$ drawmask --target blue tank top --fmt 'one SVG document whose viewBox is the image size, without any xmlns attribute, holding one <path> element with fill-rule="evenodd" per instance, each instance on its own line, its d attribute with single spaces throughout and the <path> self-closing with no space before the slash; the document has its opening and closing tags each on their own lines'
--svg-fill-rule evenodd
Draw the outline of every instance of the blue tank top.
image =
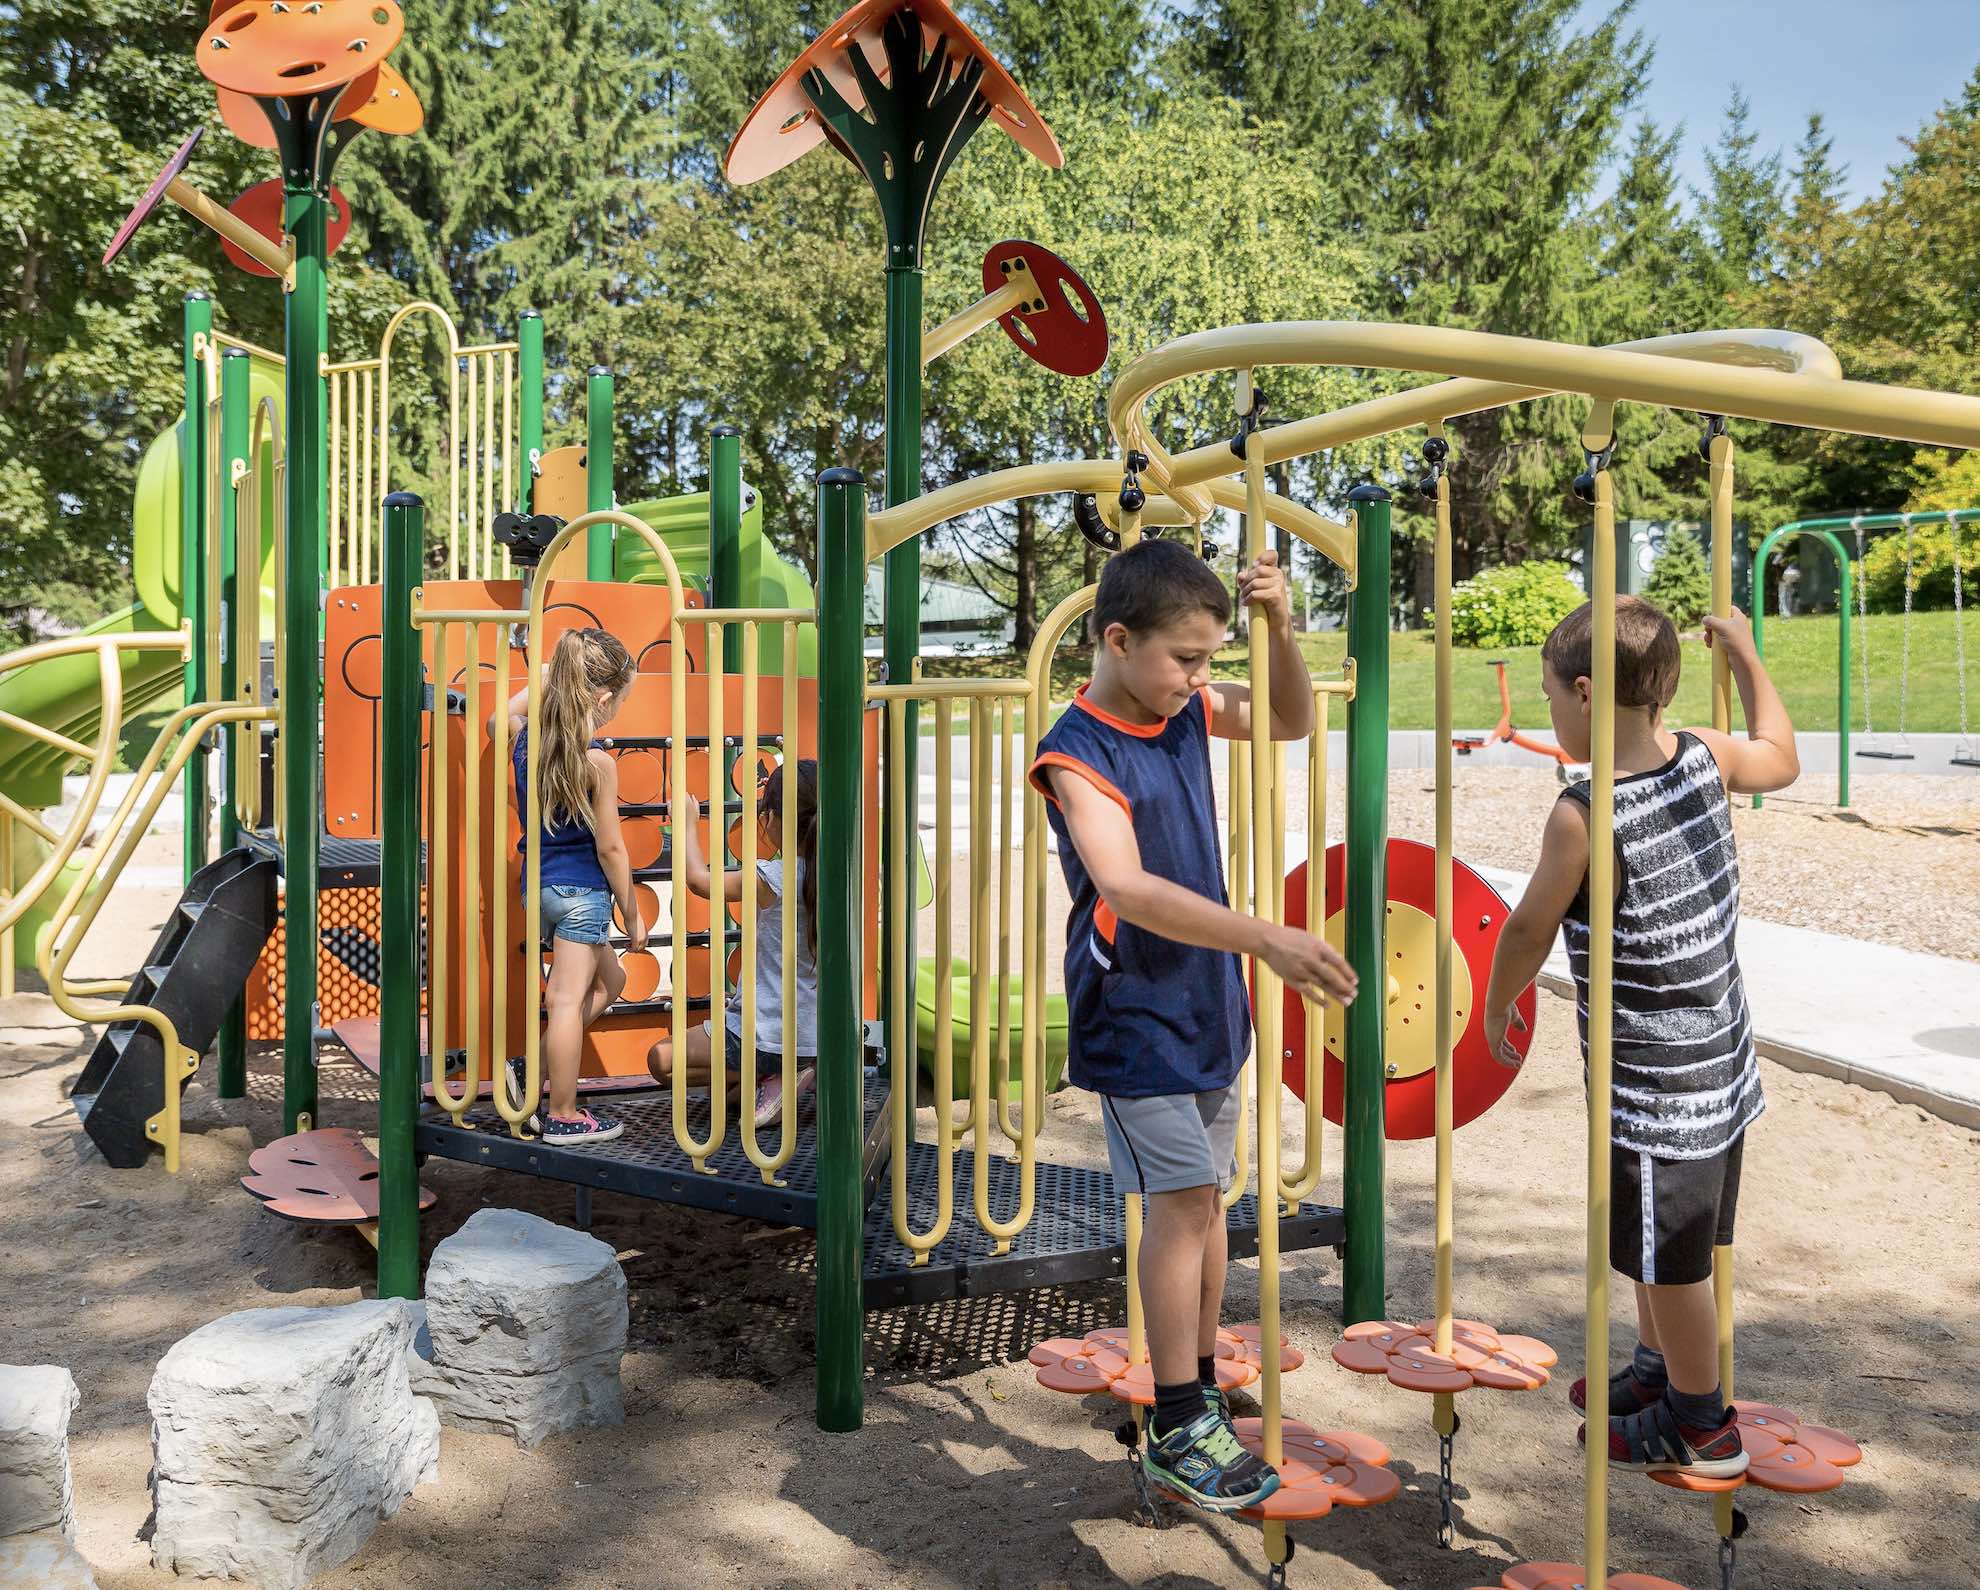
<svg viewBox="0 0 1980 1590">
<path fill-rule="evenodd" d="M 547 822 L 541 832 L 540 857 L 540 885 L 608 890 L 610 886 L 598 859 L 594 832 L 580 821 L 573 820 L 552 828 Z M 517 734 L 512 753 L 518 815 L 527 813 L 527 729 Z M 518 840 L 517 851 L 526 858 L 526 840 Z M 526 873 L 522 884 L 527 887 Z"/>
<path fill-rule="evenodd" d="M 1129 813 L 1144 869 L 1222 904 L 1228 904 L 1211 781 L 1207 700 L 1201 692 L 1166 723 L 1137 726 L 1090 704 L 1083 686 L 1073 705 L 1043 737 L 1029 779 L 1044 795 L 1072 902 L 1066 941 L 1069 1073 L 1075 1085 L 1120 1098 L 1212 1092 L 1233 1082 L 1249 1054 L 1251 1029 L 1249 1001 L 1237 955 L 1179 943 L 1115 918 L 1081 863 L 1044 771 L 1055 768 L 1087 779 Z"/>
</svg>

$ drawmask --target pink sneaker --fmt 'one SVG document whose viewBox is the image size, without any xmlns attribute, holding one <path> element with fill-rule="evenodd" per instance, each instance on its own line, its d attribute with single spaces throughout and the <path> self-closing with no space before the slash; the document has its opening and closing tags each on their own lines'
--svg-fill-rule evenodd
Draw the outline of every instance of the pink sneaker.
<svg viewBox="0 0 1980 1590">
<path fill-rule="evenodd" d="M 783 1102 L 782 1072 L 774 1072 L 759 1084 L 755 1103 L 754 1120 L 758 1128 L 779 1124 L 782 1118 Z M 800 1111 L 804 1101 L 815 1088 L 815 1067 L 805 1066 L 798 1071 L 795 1088 Z"/>
</svg>

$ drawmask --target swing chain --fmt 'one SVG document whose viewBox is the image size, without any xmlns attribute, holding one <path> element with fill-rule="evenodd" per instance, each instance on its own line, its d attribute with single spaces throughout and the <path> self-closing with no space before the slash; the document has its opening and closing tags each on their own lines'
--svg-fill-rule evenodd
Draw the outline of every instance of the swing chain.
<svg viewBox="0 0 1980 1590">
<path fill-rule="evenodd" d="M 1914 582 L 1913 525 L 1911 516 L 1907 513 L 1904 517 L 1905 548 L 1904 553 L 1903 617 L 1901 634 L 1900 701 L 1897 736 L 1899 750 L 1908 752 L 1908 700 Z"/>
<path fill-rule="evenodd" d="M 1140 1452 L 1140 1425 L 1132 1416 L 1116 1429 L 1116 1438 L 1126 1450 L 1126 1460 L 1130 1468 L 1136 1501 L 1133 1520 L 1137 1526 L 1157 1530 L 1165 1529 L 1168 1525 L 1159 1497 L 1149 1483 Z"/>
<path fill-rule="evenodd" d="M 1149 461 L 1146 455 L 1136 449 L 1128 449 L 1125 460 L 1125 471 L 1119 495 L 1119 506 L 1123 512 L 1133 513 L 1141 511 L 1146 506 L 1146 494 L 1138 479 L 1139 473 L 1147 468 Z"/>
<path fill-rule="evenodd" d="M 1961 563 L 1960 526 L 1957 512 L 1948 512 L 1947 519 L 1951 534 L 1954 625 L 1958 687 L 1959 734 L 1954 753 L 1955 760 L 1972 759 L 1973 748 L 1969 735 L 1964 623 L 1963 582 Z"/>
<path fill-rule="evenodd" d="M 1698 445 L 1698 452 L 1701 459 L 1709 463 L 1712 439 L 1728 433 L 1727 421 L 1724 415 L 1707 413 L 1701 416 L 1704 421 L 1704 426 Z"/>
<path fill-rule="evenodd" d="M 1437 497 L 1439 483 L 1447 472 L 1450 449 L 1448 442 L 1438 437 L 1431 437 L 1424 442 L 1422 453 L 1428 471 L 1415 485 L 1416 492 L 1424 498 L 1433 500 Z"/>
<path fill-rule="evenodd" d="M 1860 516 L 1852 521 L 1856 554 L 1855 567 L 1855 582 L 1859 618 L 1858 653 L 1861 665 L 1864 714 L 1864 733 L 1866 740 L 1874 737 L 1867 617 L 1867 573 L 1865 565 L 1866 544 L 1864 528 Z"/>
<path fill-rule="evenodd" d="M 1268 1561 L 1265 1582 L 1269 1590 L 1285 1590 L 1289 1583 L 1288 1570 L 1296 1549 L 1296 1542 L 1288 1533 L 1284 1538 L 1284 1558 L 1278 1561 Z"/>
<path fill-rule="evenodd" d="M 1263 427 L 1266 408 L 1266 396 L 1263 389 L 1254 384 L 1251 390 L 1251 406 L 1239 415 L 1239 428 L 1229 443 L 1232 454 L 1241 461 L 1246 458 L 1248 440 L 1253 433 Z"/>
<path fill-rule="evenodd" d="M 1730 1536 L 1721 1536 L 1718 1550 L 1719 1566 L 1720 1590 L 1734 1590 L 1737 1564 L 1737 1549 L 1734 1539 Z"/>
<path fill-rule="evenodd" d="M 1575 498 L 1591 506 L 1595 500 L 1595 479 L 1598 474 L 1610 468 L 1617 446 L 1616 438 L 1612 435 L 1606 444 L 1598 450 L 1584 446 L 1585 470 L 1574 478 L 1571 489 Z"/>
<path fill-rule="evenodd" d="M 1455 1548 L 1455 1531 L 1453 1509 L 1454 1485 L 1454 1447 L 1457 1426 L 1454 1419 L 1452 1432 L 1439 1434 L 1439 1479 L 1438 1486 L 1439 1520 L 1437 1538 L 1440 1547 L 1447 1550 Z"/>
</svg>

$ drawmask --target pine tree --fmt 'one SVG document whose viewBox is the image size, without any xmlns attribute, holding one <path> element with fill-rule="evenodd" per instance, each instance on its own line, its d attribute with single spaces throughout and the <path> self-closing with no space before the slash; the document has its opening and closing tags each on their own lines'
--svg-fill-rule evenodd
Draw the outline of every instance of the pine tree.
<svg viewBox="0 0 1980 1590">
<path fill-rule="evenodd" d="M 1736 86 L 1731 94 L 1717 145 L 1704 153 L 1710 186 L 1698 198 L 1706 231 L 1700 273 L 1717 315 L 1724 315 L 1770 274 L 1775 262 L 1775 235 L 1786 203 L 1779 151 L 1760 154 L 1747 96 Z"/>
<path fill-rule="evenodd" d="M 1692 629 L 1710 609 L 1711 589 L 1708 565 L 1698 538 L 1687 530 L 1673 529 L 1667 532 L 1643 592 L 1644 598 L 1662 610 L 1679 630 Z"/>
<path fill-rule="evenodd" d="M 1116 113 L 1146 97 L 1139 64 L 1153 29 L 1141 0 L 978 0 L 966 13 L 990 51 L 1006 66 L 1049 123 L 1077 102 L 1114 107 Z"/>
</svg>

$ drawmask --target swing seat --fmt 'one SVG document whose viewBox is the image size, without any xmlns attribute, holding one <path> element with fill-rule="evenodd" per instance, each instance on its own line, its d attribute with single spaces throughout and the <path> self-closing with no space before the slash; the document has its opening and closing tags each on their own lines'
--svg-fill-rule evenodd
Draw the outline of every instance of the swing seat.
<svg viewBox="0 0 1980 1590">
<path fill-rule="evenodd" d="M 1860 757 L 1881 760 L 1898 761 L 1915 760 L 1914 754 L 1905 750 L 1857 749 L 1854 754 Z"/>
</svg>

